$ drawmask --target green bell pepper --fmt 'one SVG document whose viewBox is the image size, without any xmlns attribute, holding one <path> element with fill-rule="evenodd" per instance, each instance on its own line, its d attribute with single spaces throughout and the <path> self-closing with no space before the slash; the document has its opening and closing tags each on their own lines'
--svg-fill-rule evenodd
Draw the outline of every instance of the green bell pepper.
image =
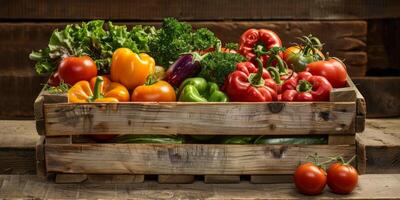
<svg viewBox="0 0 400 200">
<path fill-rule="evenodd" d="M 180 86 L 179 91 L 179 101 L 188 102 L 225 102 L 229 101 L 227 95 L 219 90 L 219 86 L 215 83 L 211 82 L 207 82 L 204 78 L 199 77 L 195 77 L 193 78 L 189 78 L 184 81 Z"/>
</svg>

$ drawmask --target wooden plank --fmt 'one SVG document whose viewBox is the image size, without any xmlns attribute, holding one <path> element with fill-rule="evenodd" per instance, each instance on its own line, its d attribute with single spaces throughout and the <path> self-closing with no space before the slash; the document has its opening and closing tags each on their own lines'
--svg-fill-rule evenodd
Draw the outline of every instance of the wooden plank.
<svg viewBox="0 0 400 200">
<path fill-rule="evenodd" d="M 279 102 L 267 103 L 194 103 L 175 102 L 171 103 L 131 103 L 109 104 L 45 104 L 45 112 L 46 118 L 45 127 L 47 136 L 66 135 L 99 134 L 190 134 L 194 135 L 207 134 L 212 135 L 216 134 L 227 135 L 271 135 L 294 134 L 354 134 L 355 103 L 309 102 L 295 102 L 283 103 Z"/>
<path fill-rule="evenodd" d="M 205 175 L 204 178 L 204 182 L 210 184 L 224 184 L 235 183 L 239 183 L 240 181 L 240 176 L 238 175 Z"/>
<path fill-rule="evenodd" d="M 306 0 L 293 2 L 289 0 L 273 0 L 268 2 L 253 0 L 247 1 L 245 5 L 239 0 L 227 0 L 213 1 L 209 0 L 201 1 L 194 1 L 178 0 L 170 2 L 166 2 L 161 0 L 152 0 L 144 2 L 135 0 L 131 1 L 125 1 L 119 0 L 111 2 L 103 0 L 95 1 L 82 2 L 78 0 L 62 1 L 53 2 L 48 0 L 41 0 L 33 2 L 26 0 L 17 0 L 11 2 L 7 1 L 3 2 L 3 6 L 0 10 L 0 19 L 5 19 L 12 20 L 16 19 L 43 20 L 75 20 L 99 18 L 105 19 L 126 20 L 160 20 L 166 17 L 175 17 L 188 20 L 228 20 L 251 19 L 342 19 L 362 19 L 391 18 L 400 17 L 398 11 L 400 4 L 394 0 L 386 0 L 366 2 L 362 1 L 354 1 L 350 2 L 343 0 L 334 1 Z M 68 5 L 69 9 L 65 9 L 65 5 Z"/>
<path fill-rule="evenodd" d="M 251 178 L 251 183 L 255 183 L 260 184 L 258 183 L 269 184 L 275 184 L 288 183 L 292 183 L 293 181 L 293 176 L 292 174 L 288 175 L 282 174 L 284 175 L 252 175 Z"/>
<path fill-rule="evenodd" d="M 55 183 L 81 183 L 86 181 L 87 179 L 87 175 L 85 174 L 57 174 L 55 179 Z"/>
<path fill-rule="evenodd" d="M 37 142 L 35 150 L 36 152 L 36 157 L 35 155 L 36 161 L 36 173 L 39 177 L 46 178 L 47 178 L 47 174 L 45 166 L 45 159 L 44 144 L 45 140 L 44 136 L 41 136 L 39 140 Z"/>
<path fill-rule="evenodd" d="M 212 21 L 200 22 L 191 22 L 194 28 L 206 27 L 213 31 L 223 42 L 238 42 L 240 35 L 249 28 L 267 28 L 276 32 L 280 37 L 285 46 L 292 45 L 292 42 L 298 42 L 296 37 L 312 34 L 320 38 L 324 44 L 324 51 L 330 52 L 330 54 L 345 60 L 349 73 L 353 76 L 364 76 L 366 70 L 367 60 L 366 47 L 367 23 L 364 21 L 217 21 L 219 22 Z M 0 35 L 12 35 L 13 39 L 9 41 L 8 37 L 4 37 L 3 44 L 8 48 L 0 48 L 0 60 L 3 64 L 2 70 L 14 70 L 22 68 L 33 72 L 33 62 L 28 59 L 20 59 L 20 55 L 28 55 L 31 51 L 46 47 L 51 34 L 55 28 L 61 29 L 70 23 L 60 22 L 61 23 L 52 22 L 47 22 L 45 23 L 0 23 Z M 130 27 L 136 24 L 146 24 L 159 26 L 160 22 L 139 21 L 141 22 L 128 21 L 126 22 L 119 22 L 119 24 L 126 24 Z"/>
<path fill-rule="evenodd" d="M 347 144 L 355 144 L 355 135 L 330 135 L 328 139 L 328 144 L 330 145 Z"/>
<path fill-rule="evenodd" d="M 35 148 L 36 142 L 40 137 L 36 134 L 34 121 L 30 120 L 0 120 L 0 134 L 1 138 L 0 143 L 0 174 L 34 174 L 36 170 L 35 163 Z"/>
<path fill-rule="evenodd" d="M 369 119 L 367 122 L 367 129 L 361 134 L 357 134 L 357 144 L 358 166 L 359 173 L 400 173 L 400 119 L 398 118 L 396 119 L 391 119 L 377 120 Z"/>
<path fill-rule="evenodd" d="M 91 174 L 87 175 L 87 179 L 88 178 L 85 182 L 85 183 L 110 184 L 125 184 L 140 183 L 144 182 L 144 175 L 139 175 L 135 174 L 135 175 L 130 174 L 116 175 L 102 175 L 94 174 Z"/>
<path fill-rule="evenodd" d="M 389 75 L 396 76 L 400 74 L 400 58 L 398 55 L 398 49 L 400 49 L 400 39 L 397 37 L 392 37 L 395 35 L 400 35 L 400 18 L 395 18 L 391 19 L 368 20 L 368 44 L 367 48 L 368 56 L 368 73 L 370 76 L 379 75 Z"/>
<path fill-rule="evenodd" d="M 342 88 L 335 88 L 331 91 L 329 100 L 332 102 L 352 102 L 356 101 L 356 92 L 354 88 L 352 87 L 346 87 Z"/>
<path fill-rule="evenodd" d="M 107 184 L 125 184 L 140 183 L 144 182 L 144 175 L 133 175 L 129 174 L 119 175 L 114 175 L 94 174 L 56 174 L 55 183 L 86 183 Z"/>
<path fill-rule="evenodd" d="M 363 95 L 365 97 L 365 101 L 367 105 L 372 105 L 367 107 L 367 117 L 371 118 L 378 117 L 395 117 L 400 116 L 400 81 L 400 77 L 357 77 L 352 79 L 353 80 L 358 89 Z"/>
<path fill-rule="evenodd" d="M 46 79 L 45 77 L 40 77 L 36 75 L 19 71 L 15 72 L 9 71 L 5 71 L 0 70 L 0 84 L 3 88 L 0 92 L 0 110 L 0 119 L 21 119 L 32 118 L 33 114 L 33 107 L 35 99 L 39 93 L 43 86 L 41 83 L 44 83 Z M 21 60 L 26 60 L 24 59 L 18 58 Z"/>
<path fill-rule="evenodd" d="M 158 175 L 158 183 L 167 184 L 180 184 L 193 183 L 195 180 L 195 176 L 193 175 Z"/>
<path fill-rule="evenodd" d="M 46 144 L 72 144 L 72 136 L 59 136 L 57 137 L 46 137 Z"/>
<path fill-rule="evenodd" d="M 129 198 L 140 199 L 157 199 L 161 198 L 176 199 L 246 199 L 250 200 L 255 199 L 263 199 L 267 200 L 274 199 L 286 199 L 290 200 L 311 198 L 295 191 L 293 183 L 277 184 L 251 184 L 247 182 L 242 182 L 238 184 L 205 184 L 199 181 L 192 184 L 184 184 L 180 185 L 172 184 L 159 184 L 153 181 L 140 184 L 56 184 L 52 182 L 42 180 L 33 175 L 29 176 L 0 175 L 0 198 L 5 199 L 25 198 L 32 199 L 96 199 L 125 199 Z M 359 185 L 351 195 L 338 195 L 333 193 L 326 187 L 324 193 L 313 198 L 324 199 L 363 199 L 367 200 L 382 199 L 399 199 L 400 193 L 400 174 L 389 174 L 385 175 L 363 175 L 359 177 Z"/>
<path fill-rule="evenodd" d="M 100 174 L 164 174 L 177 175 L 184 174 L 191 175 L 195 174 L 200 175 L 232 175 L 281 174 L 291 174 L 300 162 L 304 161 L 307 155 L 311 155 L 318 152 L 319 155 L 324 156 L 342 155 L 349 160 L 355 153 L 355 145 L 306 145 L 292 146 L 270 145 L 233 145 L 175 144 L 74 144 L 70 145 L 52 144 L 45 144 L 46 158 L 46 167 L 48 172 L 65 173 Z"/>
</svg>

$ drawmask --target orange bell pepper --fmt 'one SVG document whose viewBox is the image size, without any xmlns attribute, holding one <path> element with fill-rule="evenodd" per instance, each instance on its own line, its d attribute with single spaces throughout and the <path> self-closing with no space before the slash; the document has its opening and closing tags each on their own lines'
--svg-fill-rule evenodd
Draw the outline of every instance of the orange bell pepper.
<svg viewBox="0 0 400 200">
<path fill-rule="evenodd" d="M 141 102 L 171 102 L 176 101 L 176 94 L 174 89 L 168 82 L 160 80 L 157 80 L 156 76 L 154 75 L 150 75 L 147 79 L 146 83 L 143 85 L 136 87 L 132 94 L 132 98 L 131 99 L 132 101 Z"/>
<path fill-rule="evenodd" d="M 146 81 L 146 77 L 155 72 L 155 63 L 154 59 L 145 53 L 137 54 L 133 52 L 127 48 L 119 48 L 113 53 L 110 72 L 111 74 L 111 81 L 118 82 L 124 85 L 129 89 L 133 89 L 140 85 L 143 85 Z"/>
<path fill-rule="evenodd" d="M 110 102 L 112 103 L 129 101 L 129 93 L 126 87 L 121 84 L 115 82 L 111 82 L 106 76 L 98 76 L 91 78 L 90 83 L 87 81 L 80 81 L 70 88 L 68 92 L 68 101 L 71 103 L 77 103 L 98 102 Z"/>
</svg>

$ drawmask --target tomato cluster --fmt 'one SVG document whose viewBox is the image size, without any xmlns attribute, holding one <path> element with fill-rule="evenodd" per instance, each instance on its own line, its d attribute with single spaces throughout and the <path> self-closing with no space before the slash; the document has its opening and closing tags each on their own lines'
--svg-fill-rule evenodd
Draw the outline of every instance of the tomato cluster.
<svg viewBox="0 0 400 200">
<path fill-rule="evenodd" d="M 310 162 L 300 165 L 296 170 L 294 174 L 294 182 L 296 187 L 299 192 L 308 195 L 317 195 L 321 193 L 324 189 L 327 183 L 333 193 L 340 194 L 349 194 L 354 190 L 358 183 L 358 174 L 355 168 L 349 164 L 350 161 L 346 163 L 341 158 L 342 162 L 337 162 L 333 164 L 329 167 L 327 171 L 324 170 L 321 165 Z"/>
</svg>

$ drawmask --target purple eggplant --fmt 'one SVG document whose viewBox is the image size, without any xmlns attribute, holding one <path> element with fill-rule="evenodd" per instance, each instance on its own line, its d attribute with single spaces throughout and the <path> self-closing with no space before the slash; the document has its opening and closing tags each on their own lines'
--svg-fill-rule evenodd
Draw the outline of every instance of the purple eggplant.
<svg viewBox="0 0 400 200">
<path fill-rule="evenodd" d="M 171 84 L 174 87 L 179 87 L 182 82 L 187 78 L 193 77 L 197 75 L 201 70 L 200 60 L 204 57 L 201 56 L 197 53 L 189 53 L 187 54 L 183 54 L 170 66 L 166 72 L 164 80 Z"/>
</svg>

